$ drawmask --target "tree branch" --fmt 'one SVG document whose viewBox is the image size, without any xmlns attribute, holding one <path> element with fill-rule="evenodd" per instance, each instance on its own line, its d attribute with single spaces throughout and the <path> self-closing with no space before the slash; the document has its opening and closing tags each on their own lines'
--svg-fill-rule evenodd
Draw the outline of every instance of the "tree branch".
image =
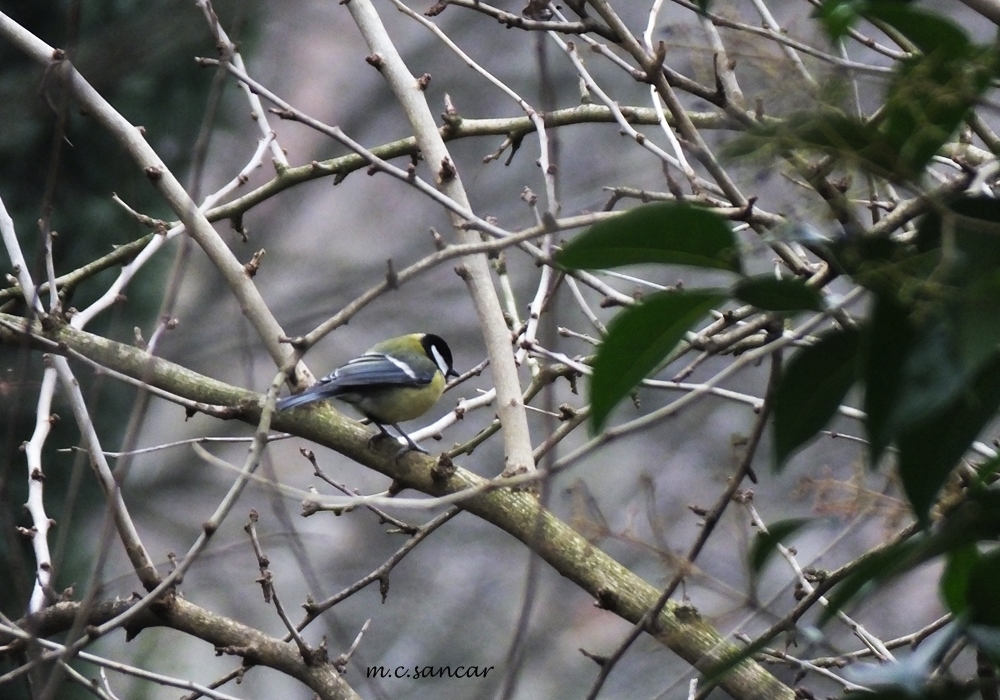
<svg viewBox="0 0 1000 700">
<path fill-rule="evenodd" d="M 458 503 L 465 510 L 501 528 L 530 547 L 552 567 L 593 596 L 603 608 L 635 624 L 657 602 L 658 590 L 587 541 L 584 537 L 540 505 L 532 493 L 504 488 L 483 490 L 490 482 L 468 471 L 413 452 L 396 461 L 397 450 L 390 446 L 368 450 L 369 433 L 361 424 L 348 419 L 328 406 L 305 412 L 275 413 L 272 427 L 295 434 L 328 447 L 405 485 L 430 495 L 441 496 L 472 490 L 472 495 Z M 232 406 L 233 417 L 256 426 L 261 409 L 262 395 L 208 378 L 141 350 L 64 326 L 45 330 L 39 323 L 0 313 L 0 344 L 21 346 L 26 343 L 51 350 L 53 341 L 62 349 L 70 348 L 119 372 L 140 377 L 152 385 L 199 402 Z M 725 639 L 690 607 L 670 601 L 649 629 L 657 640 L 700 669 L 710 667 L 738 651 L 738 646 Z M 793 700 L 793 692 L 754 661 L 747 660 L 728 673 L 720 684 L 735 697 L 748 700 Z"/>
</svg>

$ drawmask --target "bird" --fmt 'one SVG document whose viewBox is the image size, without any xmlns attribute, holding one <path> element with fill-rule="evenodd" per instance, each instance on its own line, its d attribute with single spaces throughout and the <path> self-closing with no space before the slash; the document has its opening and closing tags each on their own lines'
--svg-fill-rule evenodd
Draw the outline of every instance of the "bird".
<svg viewBox="0 0 1000 700">
<path fill-rule="evenodd" d="M 276 404 L 276 410 L 283 411 L 313 402 L 334 398 L 353 406 L 381 431 L 372 440 L 382 436 L 393 437 L 384 427 L 391 424 L 408 443 L 397 453 L 397 458 L 409 450 L 425 453 L 397 424 L 421 416 L 437 403 L 444 390 L 447 378 L 459 376 L 453 367 L 453 355 L 448 345 L 440 336 L 428 333 L 412 333 L 380 342 L 358 357 L 337 368 L 301 393 L 282 398 Z"/>
</svg>

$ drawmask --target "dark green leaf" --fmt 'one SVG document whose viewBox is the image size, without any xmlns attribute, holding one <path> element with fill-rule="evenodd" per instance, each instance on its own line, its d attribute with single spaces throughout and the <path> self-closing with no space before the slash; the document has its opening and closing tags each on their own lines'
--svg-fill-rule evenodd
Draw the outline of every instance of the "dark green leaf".
<svg viewBox="0 0 1000 700">
<path fill-rule="evenodd" d="M 923 558 L 918 556 L 926 538 L 915 538 L 911 540 L 898 542 L 865 558 L 852 572 L 827 595 L 828 603 L 819 616 L 818 624 L 823 625 L 858 595 L 875 587 L 875 583 L 883 582 L 922 562 Z"/>
<path fill-rule="evenodd" d="M 1000 345 L 1000 279 L 995 272 L 991 278 L 970 283 L 963 291 L 961 298 L 948 306 L 954 310 L 952 318 L 956 326 L 955 337 L 963 367 L 966 371 L 973 370 L 996 354 Z"/>
<path fill-rule="evenodd" d="M 802 518 L 794 518 L 776 522 L 768 526 L 767 532 L 758 532 L 753 539 L 749 553 L 750 570 L 756 574 L 761 571 L 770 557 L 776 550 L 777 545 L 788 539 L 793 534 L 812 523 L 814 519 Z"/>
<path fill-rule="evenodd" d="M 958 198 L 942 210 L 936 210 L 923 217 L 918 228 L 917 246 L 920 251 L 937 262 L 930 274 L 937 286 L 943 316 L 955 327 L 955 341 L 964 371 L 972 372 L 997 351 L 1000 341 L 1000 202 L 993 198 L 975 196 Z"/>
<path fill-rule="evenodd" d="M 988 85 L 995 72 L 995 56 L 992 50 L 942 48 L 949 44 L 945 43 L 932 52 L 901 63 L 889 88 L 883 112 L 883 120 L 878 129 L 886 146 L 896 154 L 895 166 L 889 169 L 893 178 L 902 181 L 914 181 L 920 178 L 927 163 L 951 137 Z"/>
<path fill-rule="evenodd" d="M 949 255 L 941 258 L 941 273 L 950 283 L 958 283 L 968 276 L 979 279 L 995 271 L 1000 263 L 1000 243 L 996 240 L 1000 232 L 1000 200 L 980 195 L 968 195 L 953 199 L 943 208 L 935 208 L 919 221 L 916 244 L 921 252 L 939 249 L 944 245 L 955 246 L 954 250 L 949 249 Z M 946 240 L 945 235 L 955 238 Z"/>
<path fill-rule="evenodd" d="M 900 427 L 897 438 L 899 450 L 899 471 L 904 489 L 918 518 L 926 524 L 929 510 L 941 488 L 960 459 L 987 422 L 994 416 L 1000 404 L 1000 361 L 996 357 L 968 382 L 968 386 L 952 400 L 920 419 Z"/>
<path fill-rule="evenodd" d="M 966 33 L 956 24 L 941 15 L 928 12 L 902 1 L 883 0 L 867 3 L 863 10 L 866 17 L 882 21 L 891 26 L 916 45 L 921 52 L 928 54 L 937 51 L 943 51 L 953 55 L 962 55 L 967 53 L 970 47 L 970 42 Z"/>
<path fill-rule="evenodd" d="M 651 295 L 641 303 L 618 314 L 609 326 L 607 337 L 598 349 L 594 364 L 591 385 L 591 423 L 594 431 L 600 431 L 613 408 L 637 386 L 681 341 L 686 333 L 711 309 L 724 301 L 724 295 L 713 291 L 671 291 Z"/>
<path fill-rule="evenodd" d="M 950 408 L 974 385 L 977 374 L 996 357 L 1000 343 L 1000 203 L 988 198 L 963 196 L 921 219 L 916 242 L 917 254 L 907 262 L 884 265 L 871 274 L 868 286 L 876 291 L 873 315 L 866 334 L 863 373 L 866 385 L 865 403 L 866 421 L 873 465 L 898 434 Z"/>
<path fill-rule="evenodd" d="M 894 431 L 891 418 L 903 384 L 903 369 L 908 351 L 913 342 L 914 332 L 910 325 L 905 311 L 888 292 L 876 295 L 871 321 L 866 328 L 862 371 L 865 384 L 864 403 L 866 432 L 869 443 L 870 466 L 875 469 L 886 447 L 892 442 Z"/>
<path fill-rule="evenodd" d="M 967 598 L 969 577 L 980 558 L 977 547 L 971 543 L 963 547 L 958 547 L 948 553 L 947 562 L 939 583 L 939 589 L 943 600 L 953 615 L 961 615 L 967 608 Z"/>
<path fill-rule="evenodd" d="M 791 454 L 808 442 L 830 421 L 847 392 L 857 379 L 858 367 L 859 333 L 855 330 L 843 329 L 826 333 L 815 345 L 801 349 L 791 358 L 782 374 L 774 399 L 774 451 L 775 467 L 780 469 Z"/>
<path fill-rule="evenodd" d="M 948 553 L 980 541 L 996 541 L 1000 535 L 1000 492 L 984 485 L 973 483 L 959 504 L 947 511 L 940 525 L 928 539 L 929 557 Z"/>
<path fill-rule="evenodd" d="M 971 623 L 996 627 L 1000 626 L 1000 596 L 997 591 L 997 583 L 1000 579 L 1000 548 L 979 557 L 972 567 L 967 580 L 967 590 L 968 618 Z"/>
<path fill-rule="evenodd" d="M 781 153 L 796 149 L 817 150 L 856 165 L 880 176 L 903 182 L 919 181 L 927 163 L 953 135 L 969 111 L 979 100 L 998 72 L 997 50 L 972 45 L 961 29 L 947 20 L 909 8 L 898 2 L 875 3 L 828 2 L 819 14 L 826 17 L 829 30 L 836 35 L 852 24 L 856 13 L 878 14 L 891 19 L 928 52 L 901 62 L 890 84 L 882 113 L 873 120 L 861 120 L 829 107 L 792 114 L 779 123 L 763 123 L 723 148 L 723 154 L 736 157 L 765 152 Z"/>
<path fill-rule="evenodd" d="M 902 376 L 903 381 L 889 420 L 891 432 L 895 433 L 934 414 L 953 401 L 967 386 L 968 374 L 964 372 L 956 347 L 954 336 L 944 321 L 931 317 L 922 320 L 922 327 L 916 329 L 906 350 Z M 919 313 L 922 309 L 915 309 L 914 314 Z"/>
<path fill-rule="evenodd" d="M 857 23 L 861 16 L 860 11 L 866 7 L 867 3 L 862 0 L 825 0 L 821 6 L 815 11 L 814 16 L 818 18 L 832 41 L 836 41 L 844 37 L 851 28 Z"/>
<path fill-rule="evenodd" d="M 945 514 L 938 528 L 931 532 L 925 531 L 909 540 L 897 543 L 866 558 L 828 595 L 829 605 L 821 615 L 820 624 L 825 623 L 839 610 L 861 593 L 870 590 L 937 557 L 962 550 L 980 541 L 995 542 L 1000 534 L 1000 493 L 986 488 L 972 488 L 964 500 Z"/>
<path fill-rule="evenodd" d="M 734 158 L 757 154 L 779 153 L 799 149 L 814 150 L 844 159 L 883 176 L 888 176 L 896 170 L 897 152 L 873 123 L 858 120 L 832 108 L 823 108 L 818 110 L 799 112 L 791 115 L 778 124 L 768 123 L 757 126 L 726 144 L 722 150 L 724 156 Z"/>
<path fill-rule="evenodd" d="M 1000 469 L 1000 455 L 998 455 L 976 465 L 975 469 L 976 473 L 976 479 L 972 485 L 979 489 L 987 489 L 989 484 L 993 482 L 993 477 Z"/>
<path fill-rule="evenodd" d="M 836 269 L 841 270 L 852 276 L 855 282 L 873 291 L 881 291 L 890 283 L 906 272 L 904 268 L 912 256 L 904 246 L 884 236 L 874 237 L 863 236 L 859 237 L 842 237 L 827 246 L 828 256 L 832 255 Z M 820 253 L 827 252 L 820 249 Z M 828 257 L 822 258 L 829 261 Z"/>
<path fill-rule="evenodd" d="M 619 216 L 597 223 L 568 244 L 555 258 L 558 263 L 570 268 L 591 269 L 603 269 L 634 264 L 656 263 L 684 265 L 741 272 L 741 265 L 736 238 L 728 221 L 709 210 L 682 203 L 666 202 L 637 207 Z"/>
<path fill-rule="evenodd" d="M 787 123 L 776 128 L 783 132 L 789 146 L 809 146 L 834 153 L 860 153 L 874 146 L 873 141 L 877 134 L 874 128 L 867 123 L 859 121 L 836 109 L 825 108 L 821 110 L 794 114 L 788 119 Z"/>
<path fill-rule="evenodd" d="M 820 311 L 823 305 L 822 296 L 816 288 L 808 286 L 802 278 L 787 278 L 779 279 L 770 274 L 740 280 L 733 286 L 731 293 L 733 297 L 764 310 L 782 312 L 805 311 Z"/>
</svg>

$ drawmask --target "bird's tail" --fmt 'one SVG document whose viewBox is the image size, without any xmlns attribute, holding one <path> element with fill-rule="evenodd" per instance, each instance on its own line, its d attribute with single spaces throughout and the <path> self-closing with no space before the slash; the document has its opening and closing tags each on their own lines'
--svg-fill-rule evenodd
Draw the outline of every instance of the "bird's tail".
<svg viewBox="0 0 1000 700">
<path fill-rule="evenodd" d="M 326 397 L 314 392 L 308 391 L 279 399 L 276 403 L 276 410 L 281 411 L 312 402 Z"/>
</svg>

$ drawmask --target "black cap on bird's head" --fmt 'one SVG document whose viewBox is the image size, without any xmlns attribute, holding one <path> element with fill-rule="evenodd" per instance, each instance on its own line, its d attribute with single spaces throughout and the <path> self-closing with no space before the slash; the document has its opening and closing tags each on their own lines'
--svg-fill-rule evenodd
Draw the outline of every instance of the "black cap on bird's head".
<svg viewBox="0 0 1000 700">
<path fill-rule="evenodd" d="M 432 359 L 445 377 L 455 377 L 459 376 L 453 367 L 453 358 L 452 353 L 448 345 L 441 337 L 434 334 L 424 334 L 420 341 L 428 357 Z"/>
</svg>

